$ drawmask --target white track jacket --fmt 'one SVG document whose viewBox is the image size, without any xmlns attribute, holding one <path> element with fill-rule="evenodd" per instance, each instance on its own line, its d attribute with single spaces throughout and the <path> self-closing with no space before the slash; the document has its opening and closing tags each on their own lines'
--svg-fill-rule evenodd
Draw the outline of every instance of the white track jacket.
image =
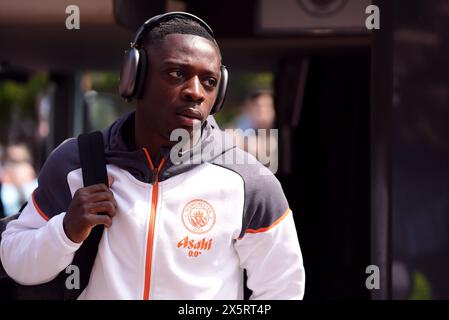
<svg viewBox="0 0 449 320">
<path fill-rule="evenodd" d="M 163 151 L 157 159 L 151 159 L 147 149 L 133 149 L 130 134 L 133 130 L 134 111 L 124 115 L 103 131 L 108 175 L 115 179 L 111 188 L 118 205 L 112 226 L 104 230 L 88 285 L 78 299 L 243 299 L 243 269 L 247 271 L 247 287 L 252 290 L 251 299 L 303 299 L 305 279 L 302 257 L 293 216 L 278 180 L 258 162 L 238 161 L 252 157 L 232 144 L 221 143 L 225 134 L 209 121 L 203 126 L 200 143 L 192 149 L 195 154 L 211 147 L 216 152 L 206 152 L 198 163 L 173 164 Z M 80 244 L 72 242 L 64 233 L 63 219 L 75 191 L 83 186 L 77 141 L 73 138 L 67 140 L 51 153 L 39 175 L 39 184 L 19 218 L 9 223 L 1 241 L 1 259 L 6 272 L 18 283 L 28 285 L 40 284 L 52 280 L 70 264 Z M 222 158 L 230 156 L 235 157 L 231 164 Z"/>
</svg>

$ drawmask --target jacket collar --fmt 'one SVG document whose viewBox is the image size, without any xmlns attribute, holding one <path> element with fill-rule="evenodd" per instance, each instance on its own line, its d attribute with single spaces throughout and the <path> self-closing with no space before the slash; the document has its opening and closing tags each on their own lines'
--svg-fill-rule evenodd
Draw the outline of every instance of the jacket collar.
<svg viewBox="0 0 449 320">
<path fill-rule="evenodd" d="M 136 149 L 134 142 L 134 129 L 135 110 L 125 113 L 111 125 L 102 131 L 105 142 L 105 155 L 107 163 L 115 165 L 129 172 L 137 179 L 144 182 L 149 182 L 153 180 L 153 173 L 149 166 L 147 158 L 143 149 Z M 209 116 L 202 127 L 200 140 L 192 148 L 179 155 L 175 164 L 171 161 L 170 154 L 173 148 L 162 148 L 159 153 L 157 159 L 151 159 L 156 167 L 163 157 L 166 160 L 159 174 L 159 182 L 176 175 L 192 169 L 197 166 L 205 162 L 210 162 L 217 157 L 223 155 L 226 151 L 235 147 L 234 143 L 229 139 L 224 139 L 224 133 L 218 127 L 213 117 Z"/>
</svg>

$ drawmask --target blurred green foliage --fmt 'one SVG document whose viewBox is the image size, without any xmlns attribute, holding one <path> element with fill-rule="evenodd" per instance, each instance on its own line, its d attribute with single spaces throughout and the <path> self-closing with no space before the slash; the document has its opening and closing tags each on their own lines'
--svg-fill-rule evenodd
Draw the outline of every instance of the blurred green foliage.
<svg viewBox="0 0 449 320">
<path fill-rule="evenodd" d="M 112 123 L 124 113 L 134 107 L 130 104 L 125 102 L 118 94 L 119 74 L 114 72 L 105 72 L 89 71 L 84 74 L 90 79 L 90 83 L 91 89 L 96 93 L 89 99 L 87 99 L 88 103 L 88 114 L 91 130 L 100 130 L 108 126 Z"/>
<path fill-rule="evenodd" d="M 93 72 L 89 72 L 92 78 L 92 89 L 99 92 L 116 93 L 119 81 L 119 74 L 115 72 L 95 72 L 91 71 Z"/>
<path fill-rule="evenodd" d="M 231 73 L 227 94 L 224 107 L 221 112 L 215 115 L 216 120 L 220 126 L 225 126 L 233 121 L 240 113 L 240 108 L 246 98 L 251 92 L 259 90 L 272 90 L 273 84 L 273 74 L 268 72 L 260 73 L 241 73 Z M 102 93 L 118 94 L 117 89 L 119 81 L 119 74 L 112 72 L 97 72 L 91 71 L 92 89 Z M 124 110 L 132 108 L 132 105 L 123 103 L 123 104 L 120 108 L 120 114 Z"/>
<path fill-rule="evenodd" d="M 428 300 L 432 299 L 431 286 L 429 281 L 424 274 L 418 271 L 416 271 L 413 275 L 413 290 L 411 294 L 409 299 L 412 300 Z"/>
<path fill-rule="evenodd" d="M 15 124 L 12 120 L 17 120 L 27 122 L 31 121 L 36 124 L 37 118 L 36 105 L 37 101 L 37 97 L 47 89 L 49 81 L 48 75 L 44 73 L 39 73 L 32 75 L 26 83 L 21 83 L 7 80 L 0 82 L 0 142 L 3 144 L 7 143 L 8 133 Z"/>
<path fill-rule="evenodd" d="M 28 81 L 24 83 L 6 80 L 0 82 L 0 143 L 5 144 L 8 139 L 8 134 L 17 121 L 37 123 L 37 112 L 36 105 L 38 101 L 38 97 L 47 90 L 49 83 L 49 76 L 45 73 L 37 73 L 29 77 Z M 214 117 L 221 126 L 225 126 L 233 121 L 240 113 L 240 108 L 248 94 L 257 90 L 268 89 L 272 89 L 273 81 L 273 73 L 247 73 L 230 72 L 230 80 L 223 110 Z M 132 105 L 126 103 L 118 97 L 117 89 L 119 78 L 119 74 L 115 72 L 103 72 L 89 71 L 91 78 L 91 89 L 100 93 L 106 93 L 117 96 L 113 109 L 120 114 L 127 110 L 131 109 Z"/>
</svg>

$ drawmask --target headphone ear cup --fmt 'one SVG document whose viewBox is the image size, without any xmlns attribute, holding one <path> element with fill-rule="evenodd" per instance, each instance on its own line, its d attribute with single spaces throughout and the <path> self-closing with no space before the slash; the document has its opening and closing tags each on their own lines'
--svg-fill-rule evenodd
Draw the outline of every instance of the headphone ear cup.
<svg viewBox="0 0 449 320">
<path fill-rule="evenodd" d="M 125 53 L 121 71 L 120 73 L 119 90 L 119 94 L 124 98 L 129 100 L 133 98 L 135 92 L 136 82 L 136 77 L 138 72 L 139 60 L 139 55 L 140 55 L 138 50 L 134 48 L 129 48 Z"/>
<path fill-rule="evenodd" d="M 144 87 L 147 71 L 148 63 L 147 54 L 144 48 L 138 50 L 139 52 L 139 58 L 138 71 L 136 77 L 136 86 L 135 84 L 136 90 L 134 96 L 137 99 L 141 99 L 143 96 Z"/>
<path fill-rule="evenodd" d="M 228 83 L 228 73 L 227 69 L 223 64 L 221 67 L 221 78 L 220 80 L 216 99 L 210 113 L 211 115 L 216 113 L 220 111 L 222 109 L 226 94 Z"/>
</svg>

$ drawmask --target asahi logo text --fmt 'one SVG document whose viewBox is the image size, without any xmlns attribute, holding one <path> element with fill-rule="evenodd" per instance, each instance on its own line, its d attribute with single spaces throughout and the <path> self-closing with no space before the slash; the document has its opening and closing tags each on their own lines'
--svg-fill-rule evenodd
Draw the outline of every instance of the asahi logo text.
<svg viewBox="0 0 449 320">
<path fill-rule="evenodd" d="M 210 251 L 212 246 L 212 239 L 203 238 L 199 240 L 191 239 L 187 236 L 186 237 L 179 241 L 177 245 L 178 248 L 187 250 L 187 253 L 189 257 L 196 257 L 200 256 L 204 252 Z"/>
</svg>

